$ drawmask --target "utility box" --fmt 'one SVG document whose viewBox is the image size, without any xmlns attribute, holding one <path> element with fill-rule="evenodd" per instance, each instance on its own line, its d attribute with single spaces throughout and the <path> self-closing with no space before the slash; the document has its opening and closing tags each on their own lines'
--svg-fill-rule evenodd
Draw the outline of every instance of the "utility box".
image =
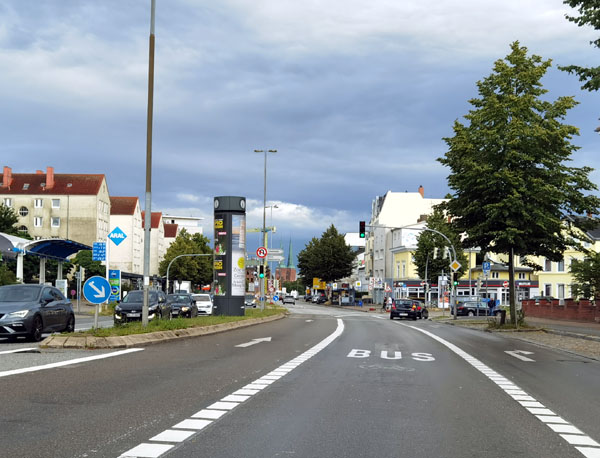
<svg viewBox="0 0 600 458">
<path fill-rule="evenodd" d="M 245 264 L 246 242 L 246 198 L 237 196 L 222 196 L 214 198 L 214 302 L 214 315 L 241 316 L 245 314 Z"/>
</svg>

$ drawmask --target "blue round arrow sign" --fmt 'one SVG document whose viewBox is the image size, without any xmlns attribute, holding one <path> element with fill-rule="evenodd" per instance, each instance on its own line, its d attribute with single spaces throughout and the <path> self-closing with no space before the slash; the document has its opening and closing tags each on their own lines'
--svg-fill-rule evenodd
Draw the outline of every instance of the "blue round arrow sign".
<svg viewBox="0 0 600 458">
<path fill-rule="evenodd" d="M 110 295 L 111 289 L 109 282 L 103 277 L 97 276 L 93 276 L 86 281 L 83 288 L 83 293 L 87 301 L 94 304 L 99 304 L 104 302 L 108 299 Z"/>
</svg>

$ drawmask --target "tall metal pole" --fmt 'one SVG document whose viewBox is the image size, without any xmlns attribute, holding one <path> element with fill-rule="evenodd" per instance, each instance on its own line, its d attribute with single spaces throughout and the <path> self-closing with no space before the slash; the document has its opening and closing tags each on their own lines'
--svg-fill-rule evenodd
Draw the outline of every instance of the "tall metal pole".
<svg viewBox="0 0 600 458">
<path fill-rule="evenodd" d="M 275 149 L 269 149 L 267 150 L 254 150 L 255 153 L 264 153 L 264 181 L 263 204 L 263 224 L 262 231 L 263 235 L 262 246 L 266 248 L 267 246 L 266 218 L 266 203 L 267 181 L 267 152 L 274 153 L 278 151 Z M 262 299 L 261 304 L 261 310 L 264 310 L 265 306 L 265 299 L 266 293 L 265 282 L 267 266 L 267 258 L 266 256 L 262 259 L 263 271 L 265 275 L 261 280 L 260 285 Z"/>
<path fill-rule="evenodd" d="M 142 323 L 144 327 L 148 325 L 150 260 L 151 208 L 151 183 L 152 161 L 152 134 L 153 112 L 154 69 L 155 33 L 155 0 L 151 0 L 151 23 L 149 41 L 149 60 L 148 83 L 147 133 L 146 170 L 146 181 L 144 231 L 145 236 L 144 243 L 144 262 L 143 275 L 144 279 L 143 292 Z"/>
</svg>

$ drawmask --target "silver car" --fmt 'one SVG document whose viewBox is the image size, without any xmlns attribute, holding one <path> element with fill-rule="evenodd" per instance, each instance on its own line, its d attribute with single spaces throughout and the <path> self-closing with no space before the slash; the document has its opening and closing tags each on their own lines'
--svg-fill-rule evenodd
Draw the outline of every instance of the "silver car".
<svg viewBox="0 0 600 458">
<path fill-rule="evenodd" d="M 290 295 L 286 295 L 283 300 L 283 304 L 289 303 L 293 305 L 295 305 L 295 300 L 294 296 Z"/>
<path fill-rule="evenodd" d="M 192 297 L 195 301 L 198 309 L 198 315 L 212 315 L 213 311 L 213 303 L 210 294 L 193 294 Z"/>
</svg>

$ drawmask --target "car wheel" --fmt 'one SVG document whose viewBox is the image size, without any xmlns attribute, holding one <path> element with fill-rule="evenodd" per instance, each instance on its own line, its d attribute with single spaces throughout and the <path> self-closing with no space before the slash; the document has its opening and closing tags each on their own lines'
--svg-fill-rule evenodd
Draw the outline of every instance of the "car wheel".
<svg viewBox="0 0 600 458">
<path fill-rule="evenodd" d="M 426 309 L 423 313 L 422 311 L 423 319 L 428 319 L 428 312 Z"/>
<path fill-rule="evenodd" d="M 472 317 L 473 316 L 475 315 L 473 311 L 471 310 L 468 311 L 468 316 Z"/>
<path fill-rule="evenodd" d="M 29 335 L 29 339 L 32 341 L 37 342 L 41 341 L 42 337 L 43 329 L 43 323 L 41 317 L 38 315 L 36 315 L 33 320 L 33 324 L 31 332 Z"/>
<path fill-rule="evenodd" d="M 394 318 L 394 316 L 390 314 L 390 319 L 393 320 Z"/>
<path fill-rule="evenodd" d="M 74 315 L 70 315 L 70 316 L 66 325 L 63 331 L 63 332 L 72 333 L 75 331 L 75 319 Z"/>
</svg>

